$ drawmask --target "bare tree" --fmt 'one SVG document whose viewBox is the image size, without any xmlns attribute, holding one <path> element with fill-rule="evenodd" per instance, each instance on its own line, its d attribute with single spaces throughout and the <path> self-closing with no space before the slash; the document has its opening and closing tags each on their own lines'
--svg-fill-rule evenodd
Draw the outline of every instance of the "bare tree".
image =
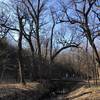
<svg viewBox="0 0 100 100">
<path fill-rule="evenodd" d="M 17 7 L 17 13 L 19 25 L 19 31 L 20 29 L 19 33 L 18 46 L 18 52 L 19 62 L 19 66 L 20 72 L 19 70 L 20 74 L 19 73 L 20 76 L 20 82 L 25 84 L 24 75 L 24 68 L 23 64 L 22 51 L 22 44 L 23 30 L 23 22 L 24 16 L 21 16 L 20 14 L 20 10 L 18 6 Z"/>
<path fill-rule="evenodd" d="M 33 27 L 34 30 L 33 31 L 35 35 L 34 37 L 35 37 L 37 41 L 38 53 L 38 54 L 41 59 L 41 47 L 40 34 L 40 30 L 41 26 L 45 23 L 41 23 L 40 18 L 41 20 L 42 13 L 44 13 L 45 5 L 46 1 L 45 3 L 45 0 L 41 1 L 43 0 L 36 0 L 36 2 L 32 2 L 31 0 L 27 0 L 27 2 L 23 0 L 22 0 L 26 7 L 30 17 L 31 17 L 32 22 L 33 20 L 34 29 Z"/>
<path fill-rule="evenodd" d="M 99 28 L 100 26 L 100 22 L 98 17 L 98 10 L 96 8 L 96 6 L 95 6 L 98 0 L 80 0 L 82 1 L 74 0 L 67 0 L 69 1 L 65 3 L 64 2 L 64 1 L 61 2 L 62 10 L 62 14 L 65 16 L 62 18 L 59 17 L 60 24 L 61 23 L 68 23 L 74 26 L 75 28 L 77 25 L 78 29 L 77 33 L 80 29 L 80 34 L 83 34 L 88 40 L 91 46 L 95 53 L 95 57 L 97 58 L 95 58 L 99 65 L 100 67 L 100 59 L 97 49 L 96 45 L 94 41 L 95 36 L 99 33 L 97 32 L 100 32 Z M 97 12 L 97 13 L 95 16 L 94 12 Z M 69 11 L 72 11 L 72 13 L 69 13 Z M 68 2 L 70 5 L 67 5 Z"/>
<path fill-rule="evenodd" d="M 80 44 L 80 42 L 74 39 L 78 36 L 73 35 L 74 32 L 71 33 L 70 36 L 71 34 L 70 39 L 64 37 L 66 37 L 66 34 L 68 34 L 66 30 L 64 31 L 64 27 L 66 29 L 66 27 L 62 25 L 62 24 L 58 22 L 57 21 L 56 15 L 57 17 L 56 11 L 54 11 L 51 9 L 52 24 L 51 30 L 50 43 L 50 61 L 52 62 L 59 53 L 68 48 L 69 48 L 73 47 L 78 48 Z M 60 45 L 60 49 L 59 47 L 55 49 L 58 49 L 55 51 L 53 47 L 55 47 L 52 45 L 56 44 L 54 42 L 55 39 L 56 43 L 57 46 L 57 44 Z M 55 29 L 58 24 L 61 24 L 61 27 L 62 26 L 63 26 L 63 29 L 59 29 L 56 31 Z"/>
<path fill-rule="evenodd" d="M 17 3 L 13 2 L 15 3 L 14 6 L 14 11 L 15 9 L 17 19 L 16 19 L 18 23 L 17 22 L 18 28 L 17 28 L 15 24 L 14 26 L 15 23 L 12 24 L 12 19 L 11 21 L 12 17 L 8 17 L 7 18 L 5 14 L 6 19 L 4 21 L 3 19 L 1 24 L 0 22 L 0 26 L 3 28 L 4 28 L 8 29 L 10 32 L 14 31 L 18 33 L 19 33 L 18 46 L 18 56 L 19 70 L 19 74 L 20 82 L 24 84 L 25 84 L 24 75 L 24 68 L 23 64 L 22 51 L 22 44 L 23 30 L 24 26 L 23 23 L 24 15 L 22 15 L 20 10 L 22 9 L 18 8 L 22 5 L 19 5 L 18 1 Z M 6 15 L 8 16 L 10 14 Z M 13 21 L 15 21 L 14 19 Z M 13 3 L 12 4 L 13 6 Z M 6 23 L 5 21 L 6 20 Z"/>
</svg>

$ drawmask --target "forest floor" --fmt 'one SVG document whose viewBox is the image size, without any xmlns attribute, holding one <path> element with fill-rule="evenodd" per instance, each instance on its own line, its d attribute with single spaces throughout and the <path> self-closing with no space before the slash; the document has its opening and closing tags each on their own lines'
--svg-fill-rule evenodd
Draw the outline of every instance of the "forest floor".
<svg viewBox="0 0 100 100">
<path fill-rule="evenodd" d="M 31 82 L 33 83 L 28 82 L 30 83 L 26 83 L 26 85 L 20 84 L 21 83 L 12 84 L 8 83 L 10 84 L 4 83 L 0 84 L 0 100 L 40 100 L 42 99 L 38 99 L 41 98 L 41 96 L 47 92 L 49 91 L 42 86 L 44 85 L 41 85 L 41 84 L 37 82 Z M 83 83 L 78 83 L 75 87 L 70 93 L 66 94 L 64 94 L 64 98 L 66 98 L 63 100 L 100 100 L 100 88 L 99 84 L 98 86 L 93 86 L 93 85 L 90 87 L 87 86 L 87 83 L 85 83 L 81 82 Z"/>
<path fill-rule="evenodd" d="M 88 85 L 83 85 L 81 86 L 80 84 L 79 88 L 77 88 L 71 92 L 66 95 L 65 94 L 65 99 L 68 100 L 100 100 L 100 86 L 99 85 L 97 86 L 93 86 L 93 85 L 90 87 L 86 86 Z"/>
<path fill-rule="evenodd" d="M 31 82 L 33 83 L 26 83 L 26 85 L 20 84 L 21 83 L 16 84 L 12 84 L 8 83 L 10 84 L 4 83 L 0 84 L 0 100 L 37 100 L 37 96 L 38 98 L 42 95 L 43 95 L 44 92 L 46 92 L 46 88 L 45 90 L 44 88 L 40 83 L 36 82 Z"/>
</svg>

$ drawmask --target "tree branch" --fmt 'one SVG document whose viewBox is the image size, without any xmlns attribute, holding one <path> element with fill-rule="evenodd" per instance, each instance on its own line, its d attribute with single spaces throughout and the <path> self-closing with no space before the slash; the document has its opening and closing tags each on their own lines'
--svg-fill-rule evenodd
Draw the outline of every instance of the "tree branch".
<svg viewBox="0 0 100 100">
<path fill-rule="evenodd" d="M 78 48 L 79 46 L 79 44 L 70 44 L 68 45 L 63 47 L 58 50 L 52 57 L 52 62 L 56 56 L 62 51 L 65 49 L 72 47 Z"/>
</svg>

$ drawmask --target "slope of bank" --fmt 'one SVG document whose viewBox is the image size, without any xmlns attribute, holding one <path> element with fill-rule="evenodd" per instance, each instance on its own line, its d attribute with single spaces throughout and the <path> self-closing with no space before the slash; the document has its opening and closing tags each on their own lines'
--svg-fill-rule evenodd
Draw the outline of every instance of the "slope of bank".
<svg viewBox="0 0 100 100">
<path fill-rule="evenodd" d="M 44 88 L 41 84 L 37 82 L 32 82 L 34 83 L 27 83 L 26 85 L 18 84 L 0 84 L 0 100 L 37 100 L 44 94 L 48 91 L 48 90 Z"/>
<path fill-rule="evenodd" d="M 83 86 L 73 91 L 65 96 L 66 100 L 100 100 L 100 86 L 96 87 L 95 86 L 91 87 L 90 88 L 86 86 Z"/>
</svg>

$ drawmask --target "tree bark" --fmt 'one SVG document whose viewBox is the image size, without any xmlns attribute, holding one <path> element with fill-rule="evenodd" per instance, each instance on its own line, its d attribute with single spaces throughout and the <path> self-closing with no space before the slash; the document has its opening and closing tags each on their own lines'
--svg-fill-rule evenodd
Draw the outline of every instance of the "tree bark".
<svg viewBox="0 0 100 100">
<path fill-rule="evenodd" d="M 18 52 L 19 66 L 19 73 L 20 83 L 23 83 L 25 85 L 24 72 L 23 60 L 22 53 L 22 45 L 23 31 L 23 21 L 22 23 L 23 19 L 23 16 L 20 16 L 19 9 L 17 6 L 17 13 L 19 24 L 19 31 L 20 29 L 19 33 L 18 46 Z"/>
</svg>

